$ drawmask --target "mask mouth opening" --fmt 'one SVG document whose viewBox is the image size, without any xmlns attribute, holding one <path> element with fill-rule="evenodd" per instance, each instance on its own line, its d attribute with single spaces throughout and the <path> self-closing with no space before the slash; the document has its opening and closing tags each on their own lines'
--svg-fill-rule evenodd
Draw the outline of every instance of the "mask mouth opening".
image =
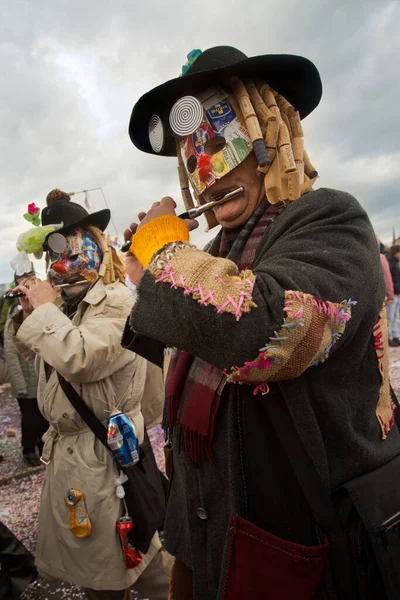
<svg viewBox="0 0 400 600">
<path fill-rule="evenodd" d="M 237 190 L 237 194 L 232 197 L 237 197 L 245 192 L 243 187 L 238 188 L 236 187 L 230 187 L 232 188 L 228 188 L 221 192 L 221 191 L 215 194 L 210 197 L 210 201 L 216 201 L 221 200 L 226 196 L 232 192 L 236 192 Z"/>
</svg>

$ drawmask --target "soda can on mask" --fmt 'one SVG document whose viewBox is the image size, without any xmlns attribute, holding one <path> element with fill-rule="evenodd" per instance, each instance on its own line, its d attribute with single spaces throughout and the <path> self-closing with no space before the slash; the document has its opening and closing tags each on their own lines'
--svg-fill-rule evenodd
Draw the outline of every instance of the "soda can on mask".
<svg viewBox="0 0 400 600">
<path fill-rule="evenodd" d="M 139 449 L 139 442 L 135 432 L 134 426 L 131 420 L 124 414 L 120 412 L 113 415 L 108 419 L 107 426 L 107 442 L 115 457 L 123 468 L 135 465 L 140 460 Z"/>
</svg>

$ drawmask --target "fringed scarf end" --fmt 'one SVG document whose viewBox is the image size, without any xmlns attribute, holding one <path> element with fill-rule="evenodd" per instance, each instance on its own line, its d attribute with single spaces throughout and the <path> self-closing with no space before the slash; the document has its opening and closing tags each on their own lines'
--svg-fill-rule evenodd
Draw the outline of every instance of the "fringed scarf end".
<svg viewBox="0 0 400 600">
<path fill-rule="evenodd" d="M 211 449 L 212 438 L 211 440 L 209 436 L 200 434 L 199 432 L 195 431 L 188 427 L 182 425 L 182 429 L 184 448 L 186 457 L 189 458 L 197 465 L 201 463 L 205 454 L 207 454 L 210 464 L 216 464 Z"/>
</svg>

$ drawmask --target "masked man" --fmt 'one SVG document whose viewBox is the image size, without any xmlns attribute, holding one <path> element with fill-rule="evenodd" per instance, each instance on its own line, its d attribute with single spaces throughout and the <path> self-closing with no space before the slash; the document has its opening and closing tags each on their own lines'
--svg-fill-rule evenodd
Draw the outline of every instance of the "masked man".
<svg viewBox="0 0 400 600">
<path fill-rule="evenodd" d="M 190 222 L 176 217 L 174 199 L 166 197 L 138 216 L 141 223 L 132 225 L 125 237 L 133 236 L 126 268 L 138 285 L 138 296 L 122 343 L 161 363 L 163 345 L 173 349 L 166 381 L 166 430 L 172 446 L 173 464 L 165 530 L 166 548 L 176 557 L 170 597 L 203 599 L 276 598 L 282 600 L 326 598 L 381 598 L 396 585 L 399 545 L 391 556 L 377 540 L 376 531 L 387 531 L 400 509 L 397 469 L 400 446 L 388 376 L 387 330 L 383 309 L 385 290 L 374 234 L 366 213 L 351 195 L 331 189 L 311 189 L 317 175 L 304 148 L 301 122 L 319 103 L 322 88 L 317 68 L 305 58 L 285 55 L 248 58 L 235 48 L 219 47 L 192 52 L 181 76 L 148 92 L 134 106 L 130 124 L 130 138 L 139 149 L 154 154 L 178 156 L 180 181 L 187 209 L 191 208 L 188 180 L 199 205 L 219 201 L 206 215 L 209 226 L 222 226 L 205 253 L 189 243 Z M 378 574 L 374 551 L 381 567 L 384 553 L 386 566 Z M 234 194 L 224 203 L 224 194 Z"/>
<path fill-rule="evenodd" d="M 88 598 L 121 599 L 131 597 L 128 590 L 133 583 L 143 595 L 161 599 L 166 597 L 168 588 L 169 558 L 160 548 L 158 533 L 154 534 L 149 550 L 135 568 L 126 568 L 124 554 L 116 527 L 117 521 L 125 512 L 117 487 L 118 471 L 114 457 L 101 443 L 75 410 L 60 385 L 59 375 L 71 384 L 98 419 L 104 424 L 114 411 L 123 412 L 133 421 L 139 442 L 143 441 L 146 423 L 143 414 L 148 403 L 152 405 L 154 423 L 160 415 L 160 398 L 163 386 L 160 368 L 149 367 L 142 358 L 121 348 L 120 340 L 130 305 L 122 264 L 114 248 L 108 244 L 103 233 L 110 219 L 110 211 L 104 210 L 90 214 L 63 192 L 54 189 L 47 197 L 47 206 L 42 212 L 42 225 L 64 224 L 46 237 L 43 245 L 48 267 L 48 281 L 28 280 L 18 288 L 27 295 L 21 299 L 22 312 L 10 322 L 9 331 L 22 355 L 29 360 L 36 355 L 39 372 L 38 400 L 40 409 L 50 424 L 41 459 L 47 466 L 40 511 L 36 563 L 40 574 L 45 577 L 55 577 L 85 588 Z M 55 286 L 67 284 L 59 297 Z M 155 410 L 154 395 L 158 401 L 158 411 Z"/>
<path fill-rule="evenodd" d="M 21 442 L 24 460 L 28 466 L 36 466 L 41 465 L 36 450 L 41 454 L 43 447 L 42 437 L 48 428 L 48 424 L 39 410 L 37 403 L 37 376 L 34 368 L 34 364 L 27 361 L 20 355 L 13 341 L 8 334 L 6 328 L 4 338 L 4 349 L 12 392 L 13 396 L 17 399 L 21 414 Z M 35 278 L 36 276 L 32 262 L 28 261 L 26 265 L 14 272 L 14 280 L 16 285 Z M 17 300 L 10 308 L 8 319 L 16 315 L 21 307 Z"/>
</svg>

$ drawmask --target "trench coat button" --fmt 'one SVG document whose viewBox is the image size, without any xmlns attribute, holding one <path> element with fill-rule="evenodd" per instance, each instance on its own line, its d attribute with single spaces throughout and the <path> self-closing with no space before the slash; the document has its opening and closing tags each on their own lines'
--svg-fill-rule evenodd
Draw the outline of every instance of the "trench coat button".
<svg viewBox="0 0 400 600">
<path fill-rule="evenodd" d="M 68 447 L 67 450 L 68 453 L 71 454 L 73 453 L 73 449 L 70 447 Z"/>
<path fill-rule="evenodd" d="M 196 512 L 198 517 L 203 520 L 206 520 L 208 516 L 206 511 L 204 508 L 200 507 L 198 507 Z"/>
<path fill-rule="evenodd" d="M 43 328 L 44 332 L 49 333 L 54 331 L 54 329 L 52 325 L 47 325 Z"/>
<path fill-rule="evenodd" d="M 63 413 L 62 416 L 64 419 L 68 419 L 69 417 L 68 413 Z"/>
</svg>

